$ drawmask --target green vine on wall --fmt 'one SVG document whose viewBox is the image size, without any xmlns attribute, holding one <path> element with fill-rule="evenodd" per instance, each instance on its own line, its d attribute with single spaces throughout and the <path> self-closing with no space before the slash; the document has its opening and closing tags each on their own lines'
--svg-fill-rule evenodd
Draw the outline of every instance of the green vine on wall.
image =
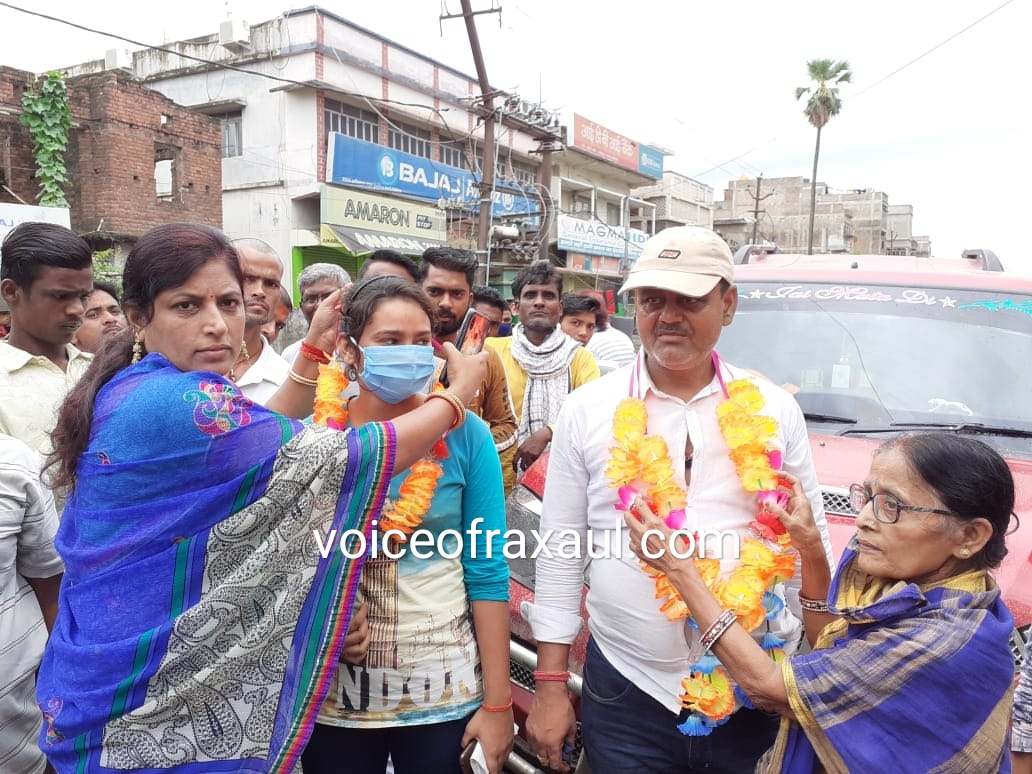
<svg viewBox="0 0 1032 774">
<path fill-rule="evenodd" d="M 36 163 L 36 174 L 41 190 L 39 201 L 42 206 L 68 207 L 63 188 L 68 181 L 65 163 L 65 154 L 68 144 L 68 134 L 73 122 L 64 80 L 59 72 L 49 72 L 35 80 L 31 87 L 23 94 L 21 123 L 28 127 L 33 139 L 33 153 Z"/>
</svg>

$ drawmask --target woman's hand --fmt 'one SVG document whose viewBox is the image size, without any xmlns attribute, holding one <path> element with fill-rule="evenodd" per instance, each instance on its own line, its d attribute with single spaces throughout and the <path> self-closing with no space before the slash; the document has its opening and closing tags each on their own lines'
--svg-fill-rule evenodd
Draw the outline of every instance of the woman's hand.
<svg viewBox="0 0 1032 774">
<path fill-rule="evenodd" d="M 334 353 L 343 300 L 351 286 L 350 282 L 330 295 L 321 302 L 315 310 L 309 330 L 304 339 L 308 344 L 326 353 Z"/>
<path fill-rule="evenodd" d="M 798 477 L 781 470 L 778 475 L 786 485 L 778 488 L 789 494 L 789 498 L 784 509 L 772 502 L 764 501 L 762 505 L 763 509 L 775 515 L 787 530 L 792 540 L 792 544 L 801 554 L 811 550 L 824 556 L 824 548 L 820 533 L 815 522 L 810 502 Z"/>
<path fill-rule="evenodd" d="M 468 405 L 481 386 L 486 375 L 488 353 L 483 351 L 475 355 L 463 355 L 451 342 L 442 344 L 442 352 L 446 359 L 447 367 L 447 374 L 449 385 L 448 389 Z"/>
<path fill-rule="evenodd" d="M 697 574 L 694 563 L 687 555 L 690 546 L 683 533 L 671 530 L 648 506 L 641 497 L 637 497 L 629 510 L 624 513 L 624 520 L 630 532 L 630 550 L 640 559 L 652 567 L 667 574 L 678 572 L 692 574 Z"/>
<path fill-rule="evenodd" d="M 475 739 L 479 741 L 484 752 L 488 767 L 489 774 L 501 774 L 505 763 L 513 747 L 513 713 L 511 708 L 504 712 L 489 712 L 480 707 L 467 724 L 461 743 L 463 747 Z"/>
<path fill-rule="evenodd" d="M 352 616 L 339 660 L 342 662 L 357 665 L 361 664 L 366 658 L 371 638 L 368 623 L 368 602 L 363 602 Z"/>
</svg>

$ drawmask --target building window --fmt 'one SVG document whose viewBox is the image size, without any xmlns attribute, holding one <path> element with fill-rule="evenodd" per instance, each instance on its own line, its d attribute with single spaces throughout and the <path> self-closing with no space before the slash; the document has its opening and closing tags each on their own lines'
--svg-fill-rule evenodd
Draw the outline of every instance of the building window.
<svg viewBox="0 0 1032 774">
<path fill-rule="evenodd" d="M 449 166 L 464 169 L 468 167 L 465 151 L 465 145 L 464 141 L 442 141 L 440 144 L 440 161 Z"/>
<path fill-rule="evenodd" d="M 607 203 L 606 204 L 607 225 L 615 226 L 622 225 L 622 218 L 621 207 L 619 204 Z"/>
<path fill-rule="evenodd" d="M 432 136 L 430 131 L 407 125 L 393 122 L 388 125 L 388 144 L 391 148 L 414 155 L 432 159 Z"/>
<path fill-rule="evenodd" d="M 156 142 L 154 160 L 155 192 L 157 199 L 164 201 L 172 201 L 178 187 L 177 180 L 179 175 L 178 160 L 180 149 L 174 146 Z"/>
<path fill-rule="evenodd" d="M 220 119 L 222 138 L 222 158 L 238 157 L 243 155 L 242 144 L 242 111 L 236 111 L 216 116 Z"/>
<path fill-rule="evenodd" d="M 379 117 L 374 113 L 367 111 L 330 99 L 325 99 L 325 124 L 327 132 L 336 132 L 344 135 L 376 144 L 380 143 Z"/>
<path fill-rule="evenodd" d="M 511 165 L 513 176 L 518 185 L 525 188 L 530 188 L 535 186 L 537 181 L 537 171 L 534 167 L 513 162 Z"/>
</svg>

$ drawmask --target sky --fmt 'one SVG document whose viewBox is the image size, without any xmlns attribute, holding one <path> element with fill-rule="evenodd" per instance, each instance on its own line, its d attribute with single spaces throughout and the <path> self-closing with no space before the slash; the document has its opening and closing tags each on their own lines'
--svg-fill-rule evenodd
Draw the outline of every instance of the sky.
<svg viewBox="0 0 1032 774">
<path fill-rule="evenodd" d="M 1023 233 L 1032 215 L 1032 156 L 1026 99 L 1030 74 L 1027 33 L 1032 27 L 1032 0 L 967 0 L 963 4 L 926 0 L 871 0 L 847 5 L 814 0 L 715 0 L 707 3 L 661 0 L 575 2 L 550 0 L 493 0 L 503 11 L 476 17 L 488 75 L 493 85 L 560 112 L 572 130 L 573 111 L 634 140 L 670 150 L 665 167 L 709 184 L 718 200 L 730 179 L 811 176 L 815 135 L 793 94 L 796 87 L 809 85 L 806 61 L 823 58 L 849 61 L 854 82 L 841 87 L 842 111 L 823 129 L 818 180 L 836 189 L 872 188 L 887 193 L 890 204 L 914 205 L 913 234 L 930 236 L 935 256 L 954 257 L 967 247 L 994 250 L 1010 272 L 1032 275 L 1032 252 Z M 163 6 L 105 0 L 10 0 L 14 5 L 152 44 L 212 34 L 228 16 L 255 24 L 312 3 L 293 0 L 180 0 Z M 325 9 L 470 75 L 476 74 L 462 18 L 440 21 L 441 13 L 461 14 L 459 0 L 386 0 L 375 4 L 322 0 Z M 128 44 L 14 11 L 0 0 L 0 64 L 39 72 L 102 57 L 105 50 Z M 474 10 L 491 8 L 492 0 L 472 0 Z"/>
</svg>

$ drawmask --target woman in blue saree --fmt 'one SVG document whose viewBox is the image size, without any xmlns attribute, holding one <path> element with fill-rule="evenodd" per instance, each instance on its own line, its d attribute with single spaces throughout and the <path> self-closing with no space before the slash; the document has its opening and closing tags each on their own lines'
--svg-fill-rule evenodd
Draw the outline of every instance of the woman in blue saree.
<svg viewBox="0 0 1032 774">
<path fill-rule="evenodd" d="M 1006 555 L 1005 537 L 1015 503 L 1014 481 L 1003 458 L 977 439 L 942 432 L 900 436 L 878 448 L 866 481 L 850 488 L 858 526 L 831 582 L 809 506 L 797 479 L 784 475 L 793 488 L 786 510 L 767 505 L 787 529 L 802 561 L 801 604 L 813 651 L 775 662 L 724 612 L 690 560 L 680 560 L 661 550 L 673 534 L 643 505 L 624 518 L 631 532 L 631 550 L 667 574 L 690 608 L 712 651 L 755 706 L 783 715 L 779 737 L 757 768 L 757 772 L 956 772 L 1010 772 L 1007 740 L 1014 663 L 1007 643 L 1014 624 L 989 573 Z"/>
<path fill-rule="evenodd" d="M 159 771 L 204 772 L 274 772 L 294 770 L 341 650 L 362 565 L 353 547 L 379 514 L 393 470 L 418 460 L 460 418 L 455 403 L 470 400 L 483 373 L 483 363 L 450 350 L 451 398 L 430 400 L 406 416 L 348 433 L 305 426 L 290 417 L 310 414 L 318 360 L 300 354 L 284 387 L 262 408 L 242 396 L 231 379 L 244 332 L 243 276 L 236 253 L 219 231 L 202 226 L 175 223 L 144 234 L 127 258 L 123 279 L 124 302 L 131 325 L 125 336 L 109 339 L 63 406 L 54 438 L 59 479 L 72 488 L 55 543 L 66 564 L 56 623 L 40 669 L 37 695 L 45 720 L 40 744 L 57 772 Z M 338 316 L 331 297 L 319 309 L 306 339 L 309 352 L 332 349 Z"/>
</svg>

